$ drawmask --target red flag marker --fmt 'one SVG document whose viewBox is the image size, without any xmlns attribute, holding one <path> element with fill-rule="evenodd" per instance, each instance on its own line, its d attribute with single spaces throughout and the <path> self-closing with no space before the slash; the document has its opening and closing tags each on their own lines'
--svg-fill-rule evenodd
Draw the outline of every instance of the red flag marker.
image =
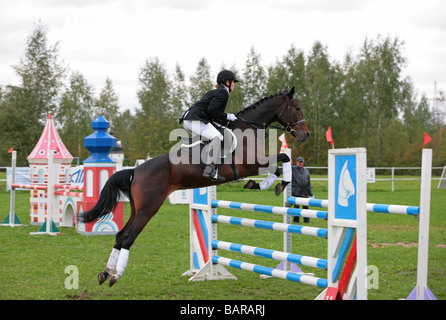
<svg viewBox="0 0 446 320">
<path fill-rule="evenodd" d="M 289 148 L 288 145 L 285 135 L 286 134 L 283 134 L 278 138 L 282 143 L 279 153 L 285 153 L 285 149 L 288 149 Z M 293 162 L 290 158 L 291 162 L 292 164 Z"/>
<path fill-rule="evenodd" d="M 326 132 L 326 136 L 327 142 L 331 143 L 332 145 L 332 149 L 334 149 L 334 141 L 332 135 L 331 126 L 329 126 L 328 130 Z"/>
<path fill-rule="evenodd" d="M 426 133 L 424 133 L 423 146 L 424 149 L 426 147 L 424 146 L 432 140 L 430 136 Z"/>
<path fill-rule="evenodd" d="M 14 151 L 13 148 L 14 147 L 11 147 L 8 152 L 8 153 L 12 153 Z"/>
<path fill-rule="evenodd" d="M 287 141 L 285 136 L 283 135 L 283 139 L 281 139 L 280 138 L 282 138 L 282 136 L 278 138 L 282 142 L 281 149 L 280 148 L 280 153 L 284 152 L 284 150 L 288 148 L 288 146 Z"/>
</svg>

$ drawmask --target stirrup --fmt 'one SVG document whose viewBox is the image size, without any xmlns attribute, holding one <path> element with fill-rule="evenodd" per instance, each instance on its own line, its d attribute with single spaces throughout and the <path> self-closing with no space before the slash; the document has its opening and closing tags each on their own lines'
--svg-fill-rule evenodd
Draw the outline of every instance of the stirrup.
<svg viewBox="0 0 446 320">
<path fill-rule="evenodd" d="M 211 179 L 213 181 L 225 181 L 226 179 L 218 174 L 218 169 L 210 165 L 207 165 L 204 170 L 203 175 L 203 177 Z"/>
</svg>

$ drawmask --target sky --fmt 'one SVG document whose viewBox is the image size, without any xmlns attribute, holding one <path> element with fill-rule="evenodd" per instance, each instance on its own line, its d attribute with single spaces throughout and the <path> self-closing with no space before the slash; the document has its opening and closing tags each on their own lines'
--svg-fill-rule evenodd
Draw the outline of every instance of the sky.
<svg viewBox="0 0 446 320">
<path fill-rule="evenodd" d="M 281 59 L 292 46 L 308 54 L 316 40 L 326 46 L 331 59 L 343 63 L 346 52 L 357 54 L 365 39 L 376 39 L 378 35 L 396 37 L 405 42 L 403 54 L 409 61 L 403 75 L 411 78 L 417 93 L 433 98 L 435 81 L 438 89 L 446 92 L 446 0 L 222 0 L 41 0 L 0 0 L 0 85 L 18 84 L 19 80 L 11 66 L 19 64 L 26 47 L 26 39 L 39 21 L 47 27 L 50 45 L 59 42 L 59 56 L 70 70 L 80 72 L 95 89 L 96 95 L 103 88 L 107 77 L 111 79 L 122 110 L 139 108 L 136 94 L 138 86 L 138 72 L 147 60 L 158 57 L 172 76 L 177 63 L 188 78 L 193 75 L 200 59 L 206 58 L 211 68 L 213 79 L 223 66 L 235 66 L 238 71 L 242 72 L 251 47 L 260 54 L 262 64 L 266 67 Z"/>
</svg>

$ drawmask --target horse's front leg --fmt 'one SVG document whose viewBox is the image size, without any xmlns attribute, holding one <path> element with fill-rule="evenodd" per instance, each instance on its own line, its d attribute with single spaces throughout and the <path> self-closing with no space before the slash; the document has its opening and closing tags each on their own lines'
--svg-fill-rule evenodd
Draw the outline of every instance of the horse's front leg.
<svg viewBox="0 0 446 320">
<path fill-rule="evenodd" d="M 275 190 L 275 195 L 277 196 L 281 194 L 286 187 L 291 181 L 291 162 L 289 157 L 285 154 L 281 153 L 281 154 L 274 156 L 277 160 L 276 162 L 282 162 L 283 166 L 283 177 L 282 182 L 276 185 Z M 260 183 L 256 183 L 254 180 L 250 180 L 245 184 L 244 189 L 254 189 L 265 190 L 269 188 L 277 179 L 280 175 L 280 171 L 276 166 L 274 174 L 272 173 Z M 259 165 L 259 169 L 262 168 L 270 167 L 270 163 L 266 165 L 260 166 Z"/>
<path fill-rule="evenodd" d="M 289 156 L 284 153 L 281 153 L 277 156 L 278 162 L 282 162 L 283 168 L 283 178 L 281 183 L 276 185 L 275 190 L 275 195 L 277 196 L 281 194 L 289 183 L 291 182 L 292 176 L 291 161 L 289 157 Z"/>
</svg>

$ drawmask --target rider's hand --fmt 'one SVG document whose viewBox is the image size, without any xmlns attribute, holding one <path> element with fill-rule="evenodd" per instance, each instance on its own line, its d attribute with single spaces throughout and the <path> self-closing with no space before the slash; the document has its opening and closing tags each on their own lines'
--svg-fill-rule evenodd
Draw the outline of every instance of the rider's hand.
<svg viewBox="0 0 446 320">
<path fill-rule="evenodd" d="M 237 118 L 234 114 L 228 113 L 227 114 L 227 120 L 233 121 L 237 120 Z"/>
</svg>

